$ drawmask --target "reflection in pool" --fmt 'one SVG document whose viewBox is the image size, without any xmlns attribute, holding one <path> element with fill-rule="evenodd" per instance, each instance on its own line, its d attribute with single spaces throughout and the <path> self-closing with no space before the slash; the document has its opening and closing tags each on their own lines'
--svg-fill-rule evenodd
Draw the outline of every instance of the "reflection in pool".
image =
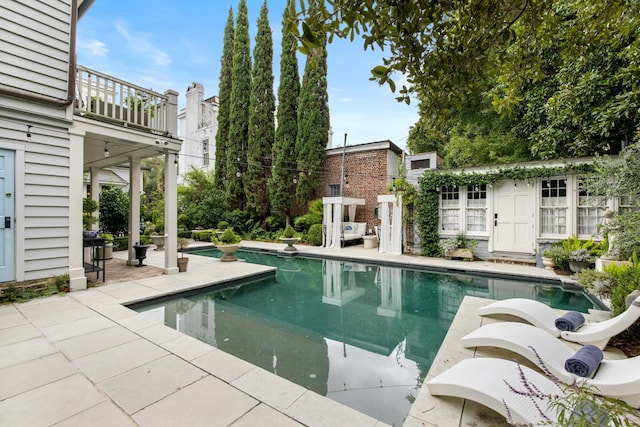
<svg viewBox="0 0 640 427">
<path fill-rule="evenodd" d="M 498 299 L 525 297 L 539 300 L 557 308 L 586 311 L 594 305 L 581 291 L 564 291 L 559 287 L 547 284 L 457 273 L 440 273 L 332 260 L 281 257 L 271 254 L 242 251 L 238 256 L 248 262 L 278 267 L 275 277 L 252 281 L 221 290 L 203 290 L 196 294 L 187 294 L 160 302 L 150 302 L 135 308 L 176 329 L 327 397 L 342 403 L 391 425 L 402 425 L 461 302 L 465 295 Z M 209 256 L 218 256 L 217 251 L 210 251 Z"/>
</svg>

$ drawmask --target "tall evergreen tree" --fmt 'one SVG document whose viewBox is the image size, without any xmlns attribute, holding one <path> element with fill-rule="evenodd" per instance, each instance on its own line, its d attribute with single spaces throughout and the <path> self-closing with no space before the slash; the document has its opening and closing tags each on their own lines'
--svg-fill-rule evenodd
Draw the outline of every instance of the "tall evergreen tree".
<svg viewBox="0 0 640 427">
<path fill-rule="evenodd" d="M 232 74 L 232 87 L 230 101 L 230 115 L 229 138 L 226 150 L 227 163 L 226 196 L 229 206 L 233 209 L 244 209 L 246 202 L 243 185 L 243 175 L 246 170 L 246 157 L 248 134 L 249 101 L 251 92 L 251 69 L 250 46 L 248 15 L 246 0 L 240 0 L 234 38 Z"/>
<path fill-rule="evenodd" d="M 227 161 L 226 152 L 226 148 L 228 144 L 229 133 L 230 103 L 232 80 L 233 48 L 234 32 L 233 9 L 230 8 L 227 22 L 224 30 L 223 49 L 223 53 L 221 61 L 221 67 L 219 87 L 219 100 L 218 125 L 216 137 L 215 178 L 215 186 L 218 190 L 225 191 L 226 171 L 226 165 Z"/>
<path fill-rule="evenodd" d="M 295 148 L 298 125 L 297 121 L 298 99 L 300 91 L 300 86 L 297 55 L 297 42 L 292 32 L 287 30 L 285 23 L 288 14 L 287 10 L 295 0 L 290 0 L 283 16 L 282 35 L 282 51 L 280 61 L 280 81 L 278 91 L 277 127 L 272 153 L 273 168 L 271 177 L 269 181 L 269 194 L 272 206 L 277 211 L 286 218 L 286 224 L 290 224 L 290 212 L 295 186 L 293 181 L 296 176 L 295 170 L 297 169 Z"/>
<path fill-rule="evenodd" d="M 316 197 L 326 158 L 326 148 L 330 123 L 327 87 L 327 61 L 326 40 L 321 40 L 321 50 L 316 58 L 307 58 L 300 94 L 298 114 L 298 129 L 296 145 L 298 171 L 298 185 L 296 191 L 296 200 L 302 205 L 306 205 Z"/>
<path fill-rule="evenodd" d="M 270 210 L 269 204 L 268 181 L 271 170 L 271 151 L 273 146 L 275 127 L 274 123 L 275 101 L 273 86 L 273 46 L 271 29 L 269 24 L 267 4 L 265 0 L 260 13 L 254 51 L 254 64 L 252 70 L 247 161 L 247 170 L 244 185 L 248 211 L 253 215 L 256 220 L 265 220 Z"/>
</svg>

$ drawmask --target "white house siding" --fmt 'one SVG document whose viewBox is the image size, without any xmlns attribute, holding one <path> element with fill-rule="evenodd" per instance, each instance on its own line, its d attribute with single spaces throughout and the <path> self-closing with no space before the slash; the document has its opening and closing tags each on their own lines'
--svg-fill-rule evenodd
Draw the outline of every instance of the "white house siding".
<svg viewBox="0 0 640 427">
<path fill-rule="evenodd" d="M 6 97 L 0 96 L 0 148 L 14 151 L 21 154 L 16 156 L 15 170 L 16 186 L 15 191 L 16 201 L 15 205 L 16 279 L 20 281 L 50 277 L 66 273 L 69 265 L 69 149 L 68 122 L 54 117 L 61 115 L 61 108 L 49 107 L 52 117 L 37 116 L 22 114 L 15 110 L 6 108 Z M 27 125 L 31 125 L 31 142 L 26 141 Z M 22 110 L 33 107 L 33 103 L 24 103 Z M 38 110 L 42 110 L 44 106 L 38 104 Z"/>
<path fill-rule="evenodd" d="M 64 101 L 69 97 L 68 89 L 70 57 L 70 44 L 72 28 L 72 0 L 42 1 L 35 0 L 23 1 L 14 0 L 0 2 L 0 66 L 0 88 L 7 90 L 17 90 L 25 93 Z"/>
</svg>

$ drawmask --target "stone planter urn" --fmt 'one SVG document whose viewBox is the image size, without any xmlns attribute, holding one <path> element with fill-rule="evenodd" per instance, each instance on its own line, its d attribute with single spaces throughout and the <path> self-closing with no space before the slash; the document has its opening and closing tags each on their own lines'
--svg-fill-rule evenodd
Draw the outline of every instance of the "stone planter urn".
<svg viewBox="0 0 640 427">
<path fill-rule="evenodd" d="M 546 270 L 554 270 L 555 266 L 555 264 L 551 258 L 542 256 L 542 262 Z"/>
<path fill-rule="evenodd" d="M 467 261 L 472 261 L 473 259 L 473 252 L 471 249 L 465 248 L 457 248 L 450 251 L 446 252 L 445 257 L 448 259 L 452 259 L 456 258 L 463 259 Z"/>
<path fill-rule="evenodd" d="M 220 259 L 221 262 L 231 262 L 239 260 L 234 254 L 234 252 L 241 248 L 240 244 L 219 244 L 215 247 L 225 253 Z"/>
<path fill-rule="evenodd" d="M 96 251 L 96 256 L 99 260 L 103 260 L 105 259 L 107 260 L 112 259 L 113 255 L 113 243 L 107 242 L 104 247 L 104 254 L 102 247 L 97 246 Z"/>
<path fill-rule="evenodd" d="M 297 251 L 297 248 L 292 245 L 296 243 L 301 239 L 297 237 L 288 238 L 286 237 L 280 237 L 279 240 L 288 245 L 283 250 L 289 252 L 293 252 Z"/>
<path fill-rule="evenodd" d="M 165 236 L 163 235 L 152 235 L 150 236 L 154 245 L 156 245 L 156 251 L 160 251 L 164 250 L 165 240 Z"/>
<path fill-rule="evenodd" d="M 135 257 L 138 261 L 139 263 L 134 266 L 138 267 L 142 267 L 147 265 L 143 264 L 143 260 L 146 259 L 146 252 L 149 247 L 148 245 L 144 245 L 136 244 L 137 245 L 133 245 L 133 247 L 135 251 Z"/>
<path fill-rule="evenodd" d="M 574 273 L 578 273 L 590 268 L 591 267 L 591 263 L 587 261 L 575 261 L 569 260 L 569 269 Z"/>
</svg>

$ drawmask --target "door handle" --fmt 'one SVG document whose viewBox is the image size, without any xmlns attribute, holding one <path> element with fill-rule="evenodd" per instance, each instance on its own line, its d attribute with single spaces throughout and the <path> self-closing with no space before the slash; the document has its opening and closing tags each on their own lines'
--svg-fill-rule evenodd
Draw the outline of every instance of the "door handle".
<svg viewBox="0 0 640 427">
<path fill-rule="evenodd" d="M 11 217 L 9 216 L 5 216 L 4 219 L 4 228 L 6 229 L 10 229 L 11 227 Z"/>
</svg>

